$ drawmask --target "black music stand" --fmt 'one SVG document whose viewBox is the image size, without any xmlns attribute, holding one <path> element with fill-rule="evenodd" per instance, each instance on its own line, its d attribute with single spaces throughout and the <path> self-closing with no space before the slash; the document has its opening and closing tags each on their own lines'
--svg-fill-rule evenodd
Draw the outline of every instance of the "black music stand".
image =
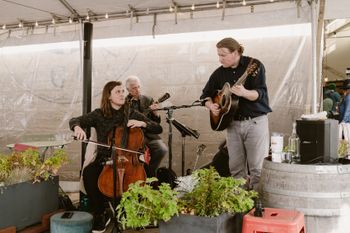
<svg viewBox="0 0 350 233">
<path fill-rule="evenodd" d="M 174 118 L 170 120 L 175 127 L 181 134 L 182 138 L 182 176 L 186 175 L 185 174 L 185 137 L 188 136 L 192 136 L 198 139 L 199 135 L 199 134 L 197 131 L 190 128 L 181 123 L 175 119 Z"/>
<path fill-rule="evenodd" d="M 202 103 L 197 101 L 196 101 L 189 105 L 172 106 L 156 109 L 154 110 L 160 110 L 167 111 L 166 113 L 167 117 L 166 117 L 168 125 L 169 125 L 168 140 L 168 156 L 169 154 L 168 161 L 168 167 L 171 171 L 172 169 L 172 123 L 174 119 L 172 118 L 173 110 L 178 109 L 195 107 L 196 106 L 202 106 Z M 181 128 L 186 129 L 188 132 L 192 132 L 194 136 L 196 134 L 198 139 L 199 134 L 195 131 L 191 129 L 188 130 L 185 126 L 181 124 L 182 126 L 176 128 L 181 132 L 182 131 Z M 192 136 L 192 134 L 190 133 L 188 135 Z"/>
</svg>

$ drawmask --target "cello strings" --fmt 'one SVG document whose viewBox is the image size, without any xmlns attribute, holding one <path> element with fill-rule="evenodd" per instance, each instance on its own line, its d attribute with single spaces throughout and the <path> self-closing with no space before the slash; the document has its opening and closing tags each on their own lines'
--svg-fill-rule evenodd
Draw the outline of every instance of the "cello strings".
<svg viewBox="0 0 350 233">
<path fill-rule="evenodd" d="M 88 144 L 90 143 L 96 145 L 108 148 L 110 148 L 110 146 L 109 145 L 100 143 L 92 140 L 87 140 L 87 139 L 85 140 L 80 140 L 82 142 Z M 145 154 L 137 151 L 135 151 L 131 150 L 118 147 L 114 146 L 112 147 L 115 148 L 115 149 L 123 151 L 137 154 L 143 155 Z M 73 136 L 74 140 L 78 140 L 75 136 Z"/>
</svg>

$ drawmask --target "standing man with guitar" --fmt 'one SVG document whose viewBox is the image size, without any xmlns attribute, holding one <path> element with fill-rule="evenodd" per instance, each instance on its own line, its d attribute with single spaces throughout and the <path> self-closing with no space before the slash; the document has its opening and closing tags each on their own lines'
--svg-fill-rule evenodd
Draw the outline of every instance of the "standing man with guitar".
<svg viewBox="0 0 350 233">
<path fill-rule="evenodd" d="M 153 121 L 160 123 L 161 119 L 155 110 L 159 107 L 158 102 L 161 102 L 170 97 L 169 93 L 163 96 L 166 98 L 160 98 L 160 101 L 154 102 L 153 98 L 145 95 L 141 95 L 141 82 L 137 76 L 129 76 L 126 81 L 126 87 L 129 93 L 127 97 L 127 102 L 129 102 L 131 107 L 132 108 L 144 114 L 148 118 Z M 162 160 L 168 152 L 168 148 L 167 147 L 158 134 L 153 134 L 145 133 L 145 140 L 146 144 L 150 150 L 151 157 L 148 168 L 146 168 L 146 172 L 148 177 L 156 177 L 156 172 Z"/>
<path fill-rule="evenodd" d="M 227 129 L 227 134 L 226 138 L 229 155 L 229 166 L 231 175 L 236 178 L 243 178 L 247 179 L 249 188 L 257 189 L 261 172 L 263 160 L 268 155 L 269 145 L 269 134 L 267 113 L 272 111 L 269 104 L 264 65 L 256 59 L 242 55 L 244 48 L 234 38 L 224 38 L 216 44 L 219 60 L 222 65 L 213 72 L 204 88 L 200 99 L 206 99 L 205 105 L 210 111 L 211 126 L 213 130 L 222 130 Z"/>
</svg>

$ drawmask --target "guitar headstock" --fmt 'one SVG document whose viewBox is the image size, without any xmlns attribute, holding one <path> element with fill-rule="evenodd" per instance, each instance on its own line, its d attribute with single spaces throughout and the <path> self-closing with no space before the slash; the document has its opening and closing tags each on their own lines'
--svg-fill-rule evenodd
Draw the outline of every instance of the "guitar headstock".
<svg viewBox="0 0 350 233">
<path fill-rule="evenodd" d="M 253 77 L 256 77 L 259 71 L 259 67 L 257 63 L 253 63 L 249 65 L 247 69 L 247 74 Z"/>
</svg>

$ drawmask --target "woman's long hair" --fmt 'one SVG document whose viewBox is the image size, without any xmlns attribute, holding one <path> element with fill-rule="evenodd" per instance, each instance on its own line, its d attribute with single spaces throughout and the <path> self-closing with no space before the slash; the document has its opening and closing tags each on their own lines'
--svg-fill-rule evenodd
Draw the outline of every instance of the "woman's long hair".
<svg viewBox="0 0 350 233">
<path fill-rule="evenodd" d="M 119 81 L 111 81 L 107 83 L 106 83 L 103 89 L 102 95 L 100 109 L 101 107 L 102 114 L 106 117 L 112 117 L 112 107 L 110 101 L 111 92 L 116 86 L 120 86 L 123 84 Z"/>
</svg>

